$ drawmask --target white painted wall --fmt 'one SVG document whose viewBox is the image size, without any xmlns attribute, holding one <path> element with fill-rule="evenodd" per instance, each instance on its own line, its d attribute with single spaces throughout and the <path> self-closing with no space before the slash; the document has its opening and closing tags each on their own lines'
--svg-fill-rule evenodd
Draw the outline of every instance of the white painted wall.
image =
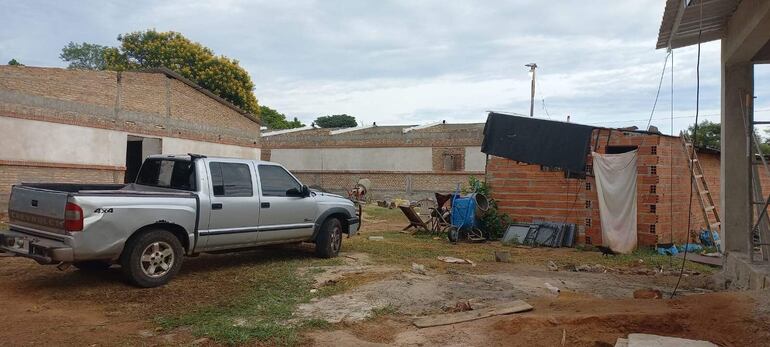
<svg viewBox="0 0 770 347">
<path fill-rule="evenodd" d="M 89 165 L 124 166 L 126 158 L 126 143 L 130 135 L 125 132 L 46 122 L 5 117 L 0 116 L 0 160 Z M 165 137 L 161 138 L 143 138 L 143 154 L 179 154 L 194 153 L 207 155 L 254 159 L 260 159 L 260 149 L 254 148 L 174 138 Z"/>
<path fill-rule="evenodd" d="M 400 147 L 396 148 L 321 148 L 299 149 L 271 149 L 271 160 L 282 164 L 291 170 L 322 170 L 331 171 L 340 170 L 363 171 L 432 171 L 432 149 L 428 147 Z"/>
<path fill-rule="evenodd" d="M 261 152 L 259 148 L 244 147 L 232 145 L 220 144 L 216 143 L 164 137 L 162 140 L 162 154 L 184 154 L 191 153 L 207 155 L 249 159 L 260 159 Z"/>
<path fill-rule="evenodd" d="M 127 134 L 125 132 L 30 120 L 5 117 L 0 117 L 0 159 L 4 160 L 95 165 L 124 166 L 125 162 Z"/>
<path fill-rule="evenodd" d="M 481 152 L 481 146 L 475 147 L 465 147 L 465 171 L 484 171 L 486 162 L 486 154 Z"/>
</svg>

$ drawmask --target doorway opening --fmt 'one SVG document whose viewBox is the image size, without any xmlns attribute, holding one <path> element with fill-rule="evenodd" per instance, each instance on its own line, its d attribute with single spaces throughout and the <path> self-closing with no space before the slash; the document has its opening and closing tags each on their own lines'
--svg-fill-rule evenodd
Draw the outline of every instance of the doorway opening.
<svg viewBox="0 0 770 347">
<path fill-rule="evenodd" d="M 124 177 L 124 183 L 131 183 L 135 181 L 144 159 L 148 156 L 156 154 L 161 154 L 161 149 L 162 143 L 160 138 L 151 138 L 132 135 L 127 135 L 126 158 L 126 169 Z"/>
</svg>

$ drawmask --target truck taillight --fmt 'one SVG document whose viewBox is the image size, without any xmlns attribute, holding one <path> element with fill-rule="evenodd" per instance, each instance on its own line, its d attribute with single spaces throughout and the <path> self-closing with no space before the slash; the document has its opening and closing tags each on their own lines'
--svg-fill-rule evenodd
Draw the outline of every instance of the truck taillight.
<svg viewBox="0 0 770 347">
<path fill-rule="evenodd" d="M 64 229 L 71 232 L 74 231 L 83 231 L 83 211 L 80 206 L 76 204 L 68 202 L 65 207 L 64 224 Z"/>
</svg>

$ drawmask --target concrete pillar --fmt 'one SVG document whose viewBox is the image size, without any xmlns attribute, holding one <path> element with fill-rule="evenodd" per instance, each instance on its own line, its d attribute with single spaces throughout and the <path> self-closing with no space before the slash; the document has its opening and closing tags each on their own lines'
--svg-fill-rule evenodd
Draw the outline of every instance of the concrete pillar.
<svg viewBox="0 0 770 347">
<path fill-rule="evenodd" d="M 746 124 L 742 112 L 742 105 L 745 101 L 744 95 L 748 93 L 753 96 L 753 66 L 750 62 L 725 65 L 724 60 L 724 40 L 723 42 L 723 61 L 721 73 L 722 82 L 721 93 L 721 174 L 720 178 L 721 190 L 721 200 L 722 234 L 725 250 L 729 252 L 748 252 L 750 243 L 750 204 L 749 155 Z"/>
</svg>

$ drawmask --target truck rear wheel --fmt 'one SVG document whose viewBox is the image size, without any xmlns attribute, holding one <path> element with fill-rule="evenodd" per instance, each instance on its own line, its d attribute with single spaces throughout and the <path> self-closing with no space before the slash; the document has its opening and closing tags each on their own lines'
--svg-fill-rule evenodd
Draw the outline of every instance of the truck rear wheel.
<svg viewBox="0 0 770 347">
<path fill-rule="evenodd" d="M 326 258 L 332 258 L 337 256 L 341 248 L 342 236 L 342 224 L 337 218 L 328 218 L 322 225 L 316 239 L 315 253 L 317 257 Z"/>
<path fill-rule="evenodd" d="M 129 240 L 121 258 L 122 270 L 127 280 L 134 285 L 147 288 L 160 286 L 165 284 L 181 269 L 182 257 L 184 252 L 180 241 L 170 232 L 163 230 L 149 230 Z"/>
</svg>

